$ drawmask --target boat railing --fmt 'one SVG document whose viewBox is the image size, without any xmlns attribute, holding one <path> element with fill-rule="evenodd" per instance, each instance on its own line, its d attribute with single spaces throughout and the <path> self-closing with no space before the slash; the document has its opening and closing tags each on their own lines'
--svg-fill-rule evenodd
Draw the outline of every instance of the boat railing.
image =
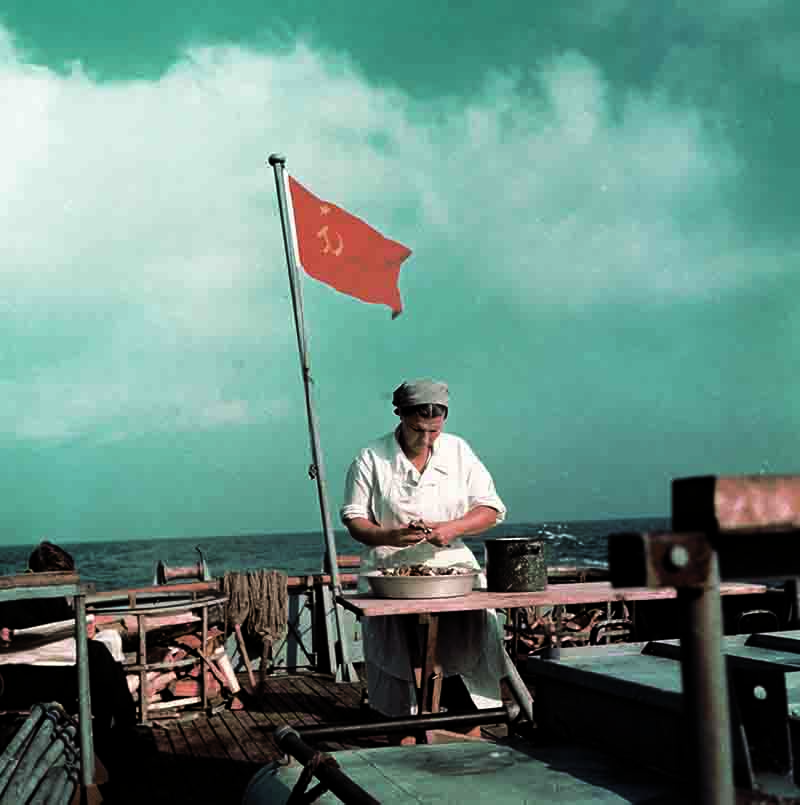
<svg viewBox="0 0 800 805">
<path fill-rule="evenodd" d="M 91 721 L 91 705 L 89 679 L 88 636 L 86 602 L 87 596 L 92 590 L 92 586 L 82 581 L 76 572 L 42 572 L 0 577 L 0 601 L 22 600 L 36 598 L 55 598 L 66 597 L 72 599 L 74 612 L 75 662 L 77 669 L 78 717 L 78 738 L 80 774 L 79 783 L 84 794 L 96 790 L 95 759 Z"/>
</svg>

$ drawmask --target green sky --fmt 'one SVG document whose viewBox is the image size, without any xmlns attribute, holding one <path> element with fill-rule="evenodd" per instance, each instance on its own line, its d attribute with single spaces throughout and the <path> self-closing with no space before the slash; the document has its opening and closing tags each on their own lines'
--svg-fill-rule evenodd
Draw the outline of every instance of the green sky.
<svg viewBox="0 0 800 805">
<path fill-rule="evenodd" d="M 669 514 L 669 479 L 683 475 L 798 472 L 798 246 L 800 5 L 763 0 L 711 0 L 705 3 L 616 0 L 559 3 L 236 3 L 117 3 L 0 1 L 0 274 L 0 443 L 2 447 L 0 541 L 119 539 L 315 529 L 319 524 L 294 331 L 269 153 L 284 152 L 290 172 L 315 193 L 348 209 L 413 250 L 400 275 L 405 311 L 399 320 L 306 278 L 303 289 L 331 505 L 338 509 L 345 469 L 359 446 L 393 427 L 390 391 L 408 376 L 441 376 L 452 387 L 449 429 L 467 438 L 490 468 L 514 522 Z"/>
</svg>

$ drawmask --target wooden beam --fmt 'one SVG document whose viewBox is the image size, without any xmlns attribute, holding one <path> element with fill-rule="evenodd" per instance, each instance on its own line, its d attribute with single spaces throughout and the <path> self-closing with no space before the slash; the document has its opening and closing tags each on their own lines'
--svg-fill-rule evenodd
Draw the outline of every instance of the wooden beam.
<svg viewBox="0 0 800 805">
<path fill-rule="evenodd" d="M 27 588 L 38 587 L 44 587 L 66 585 L 80 585 L 80 578 L 79 574 L 72 572 L 37 572 L 6 576 L 0 576 L 0 589 L 7 589 L 19 587 Z"/>
<path fill-rule="evenodd" d="M 703 476 L 675 479 L 672 483 L 672 531 L 702 531 L 708 533 L 764 529 L 800 528 L 800 476 L 784 475 L 745 475 L 741 476 Z"/>
</svg>

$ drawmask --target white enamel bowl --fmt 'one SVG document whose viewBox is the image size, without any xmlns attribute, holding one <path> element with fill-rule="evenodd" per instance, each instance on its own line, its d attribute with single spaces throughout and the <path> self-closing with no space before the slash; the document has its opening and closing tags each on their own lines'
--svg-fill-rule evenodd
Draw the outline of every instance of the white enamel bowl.
<svg viewBox="0 0 800 805">
<path fill-rule="evenodd" d="M 462 596 L 468 594 L 473 588 L 478 572 L 464 574 L 420 576 L 385 576 L 379 570 L 365 574 L 374 596 L 384 598 L 403 598 L 407 599 L 422 598 L 438 598 Z"/>
</svg>

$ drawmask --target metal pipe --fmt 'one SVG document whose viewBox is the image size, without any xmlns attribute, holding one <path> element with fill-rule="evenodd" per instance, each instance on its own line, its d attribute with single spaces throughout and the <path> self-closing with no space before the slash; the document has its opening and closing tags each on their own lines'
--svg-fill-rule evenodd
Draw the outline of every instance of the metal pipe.
<svg viewBox="0 0 800 805">
<path fill-rule="evenodd" d="M 79 696 L 79 731 L 81 758 L 81 784 L 87 788 L 94 783 L 95 761 L 93 743 L 88 649 L 88 636 L 86 616 L 86 593 L 82 592 L 74 597 L 74 601 L 76 616 L 76 649 Z"/>
<path fill-rule="evenodd" d="M 0 758 L 0 794 L 4 790 L 19 761 L 21 755 L 20 750 L 38 725 L 44 714 L 44 707 L 38 703 L 33 705 L 30 713 L 17 731 Z"/>
<path fill-rule="evenodd" d="M 47 714 L 40 724 L 38 729 L 27 745 L 24 753 L 14 771 L 0 800 L 0 805 L 17 805 L 24 802 L 27 797 L 23 798 L 22 794 L 26 788 L 27 782 L 33 775 L 41 760 L 51 745 L 55 725 L 51 715 Z"/>
<path fill-rule="evenodd" d="M 140 723 L 144 724 L 148 722 L 148 702 L 149 696 L 147 674 L 148 669 L 147 656 L 147 643 L 146 639 L 147 623 L 143 614 L 137 612 L 136 616 L 138 633 L 138 645 L 137 658 L 139 666 L 139 707 Z"/>
<path fill-rule="evenodd" d="M 79 756 L 79 748 L 76 742 L 77 730 L 76 724 L 71 720 L 64 725 L 56 728 L 57 740 L 62 744 L 62 752 L 57 761 L 48 770 L 43 780 L 29 801 L 29 805 L 64 805 L 70 800 L 78 782 Z"/>
<path fill-rule="evenodd" d="M 684 704 L 690 743 L 688 756 L 692 769 L 693 789 L 695 801 L 704 805 L 733 805 L 735 798 L 733 779 L 732 758 L 726 668 L 722 645 L 722 614 L 719 593 L 719 571 L 716 555 L 712 553 L 708 577 L 705 584 L 677 589 L 681 621 L 681 670 Z"/>
<path fill-rule="evenodd" d="M 446 713 L 406 717 L 377 722 L 354 724 L 329 725 L 317 727 L 300 727 L 295 730 L 298 735 L 305 740 L 322 740 L 337 739 L 341 737 L 357 737 L 400 732 L 405 733 L 435 729 L 505 723 L 509 723 L 514 715 L 505 708 L 491 708 L 469 713 L 452 714 Z"/>
<path fill-rule="evenodd" d="M 350 659 L 348 639 L 343 628 L 339 604 L 335 600 L 341 593 L 334 535 L 328 502 L 325 470 L 317 420 L 311 389 L 312 379 L 308 353 L 302 294 L 296 260 L 297 242 L 292 207 L 285 169 L 285 157 L 278 154 L 271 154 L 268 161 L 273 168 L 294 314 L 299 355 L 303 380 L 312 457 L 313 476 L 317 483 L 318 499 L 326 547 L 325 570 L 330 575 L 334 598 L 334 611 L 337 633 L 339 667 L 335 669 L 337 680 L 342 679 L 349 682 L 359 682 L 358 676 Z"/>
<path fill-rule="evenodd" d="M 41 756 L 37 762 L 30 770 L 19 789 L 17 793 L 15 803 L 27 803 L 37 787 L 59 758 L 63 759 L 65 751 L 65 745 L 57 736 Z"/>
<path fill-rule="evenodd" d="M 320 764 L 314 768 L 313 775 L 333 794 L 343 802 L 355 805 L 380 805 L 378 801 L 341 771 L 340 767 L 332 765 Z M 276 742 L 281 749 L 296 759 L 305 766 L 313 760 L 318 753 L 315 749 L 303 741 L 295 729 L 285 726 L 278 729 L 274 735 Z"/>
<path fill-rule="evenodd" d="M 207 607 L 203 607 L 201 614 L 201 640 L 200 653 L 201 657 L 200 670 L 201 705 L 204 712 L 208 710 L 208 671 L 201 659 L 208 661 L 206 655 L 208 648 L 208 629 L 209 623 Z"/>
<path fill-rule="evenodd" d="M 71 802 L 78 783 L 78 776 L 74 767 L 66 765 L 66 774 L 61 779 L 60 788 L 55 786 L 51 795 L 51 801 L 48 805 L 66 805 Z"/>
<path fill-rule="evenodd" d="M 77 750 L 76 741 L 77 727 L 69 722 L 65 728 L 61 726 L 63 713 L 60 707 L 51 704 L 46 707 L 37 703 L 28 718 L 15 735 L 8 747 L 16 760 L 5 767 L 0 789 L 3 793 L 0 802 L 53 803 L 57 801 L 53 795 L 63 790 L 68 771 L 66 767 Z M 44 752 L 37 755 L 44 745 Z"/>
<path fill-rule="evenodd" d="M 56 761 L 46 771 L 43 779 L 33 795 L 27 801 L 26 805 L 51 805 L 59 797 L 68 773 L 66 765 L 66 755 L 63 751 Z"/>
</svg>

